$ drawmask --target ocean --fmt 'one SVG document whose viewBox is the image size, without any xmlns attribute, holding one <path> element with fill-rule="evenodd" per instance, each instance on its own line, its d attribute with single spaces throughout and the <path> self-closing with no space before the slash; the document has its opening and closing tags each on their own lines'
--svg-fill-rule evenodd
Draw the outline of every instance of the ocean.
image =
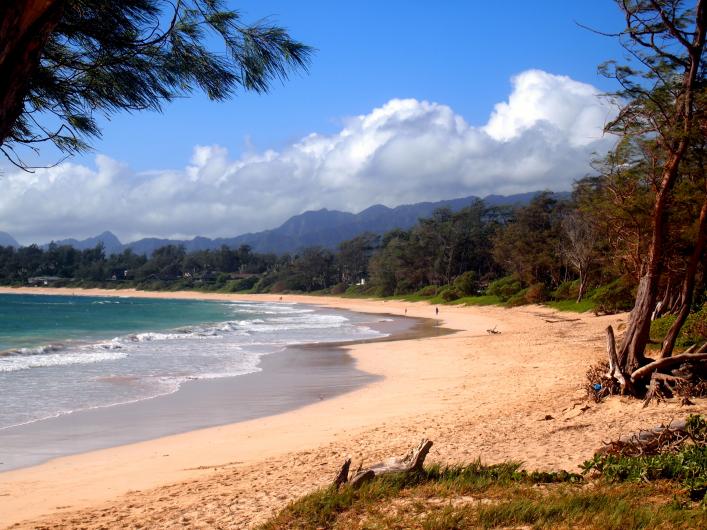
<svg viewBox="0 0 707 530">
<path fill-rule="evenodd" d="M 223 302 L 114 297 L 59 296 L 0 294 L 0 393 L 3 405 L 0 409 L 0 430 L 25 425 L 82 411 L 138 402 L 177 392 L 186 381 L 236 377 L 257 372 L 263 356 L 279 352 L 291 345 L 372 339 L 385 336 L 371 327 L 381 317 L 330 310 L 283 302 Z"/>
</svg>

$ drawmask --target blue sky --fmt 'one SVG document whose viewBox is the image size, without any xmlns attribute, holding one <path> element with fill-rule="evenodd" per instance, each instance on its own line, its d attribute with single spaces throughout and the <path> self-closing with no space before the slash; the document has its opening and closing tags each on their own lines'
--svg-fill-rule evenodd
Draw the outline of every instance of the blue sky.
<svg viewBox="0 0 707 530">
<path fill-rule="evenodd" d="M 238 1 L 233 3 L 247 22 L 267 16 L 287 27 L 296 38 L 317 48 L 308 75 L 295 74 L 286 84 L 276 83 L 268 95 L 242 94 L 227 103 L 213 103 L 201 95 L 170 104 L 163 113 L 120 114 L 103 123 L 103 139 L 93 142 L 97 151 L 130 164 L 136 170 L 184 166 L 195 144 L 222 144 L 235 156 L 251 143 L 257 149 L 278 148 L 311 132 L 329 133 L 338 129 L 343 117 L 365 113 L 393 98 L 414 98 L 447 104 L 472 124 L 484 123 L 493 107 L 509 92 L 510 77 L 531 67 L 566 76 L 610 91 L 611 83 L 597 75 L 597 64 L 621 53 L 614 41 L 578 27 L 576 22 L 609 31 L 621 28 L 621 16 L 612 0 L 542 0 L 535 2 L 512 0 L 505 2 L 396 0 L 343 2 L 321 1 Z M 83 157 L 84 162 L 92 163 L 93 153 Z"/>
<path fill-rule="evenodd" d="M 621 30 L 622 16 L 612 0 L 558 1 L 361 1 L 353 2 L 237 0 L 232 3 L 247 22 L 269 16 L 298 39 L 316 48 L 309 74 L 296 74 L 285 84 L 276 83 L 268 95 L 242 93 L 228 102 L 214 103 L 199 95 L 166 104 L 164 112 L 122 113 L 101 121 L 104 137 L 93 142 L 94 151 L 29 176 L 6 169 L 9 190 L 0 200 L 0 227 L 24 243 L 69 237 L 86 237 L 109 229 L 126 241 L 142 237 L 228 236 L 277 226 L 292 215 L 321 207 L 357 211 L 378 202 L 392 207 L 403 203 L 491 193 L 511 193 L 540 189 L 565 189 L 588 172 L 592 155 L 607 151 L 611 142 L 600 133 L 612 110 L 598 95 L 615 87 L 597 74 L 597 64 L 623 55 L 615 41 L 578 27 L 577 22 L 606 31 Z M 57 161 L 57 153 L 46 148 L 41 155 L 45 163 Z"/>
</svg>

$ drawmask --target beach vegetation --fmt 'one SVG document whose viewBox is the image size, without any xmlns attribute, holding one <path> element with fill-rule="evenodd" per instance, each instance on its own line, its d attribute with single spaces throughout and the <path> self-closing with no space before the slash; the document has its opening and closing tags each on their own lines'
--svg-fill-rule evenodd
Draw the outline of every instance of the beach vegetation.
<svg viewBox="0 0 707 530">
<path fill-rule="evenodd" d="M 226 100 L 240 90 L 266 92 L 273 81 L 286 79 L 292 71 L 306 69 L 312 49 L 292 38 L 285 29 L 265 20 L 251 24 L 245 23 L 238 12 L 228 8 L 224 0 L 189 0 L 178 2 L 147 0 L 112 2 L 97 0 L 51 0 L 40 2 L 21 0 L 0 4 L 0 19 L 5 23 L 0 34 L 0 72 L 0 150 L 9 161 L 24 169 L 29 168 L 20 155 L 23 146 L 33 152 L 41 142 L 49 142 L 68 155 L 88 150 L 88 140 L 101 135 L 96 115 L 109 116 L 120 111 L 161 110 L 166 102 L 200 91 L 213 101 Z"/>
<path fill-rule="evenodd" d="M 454 287 L 461 297 L 464 296 L 471 296 L 479 293 L 479 286 L 478 277 L 475 271 L 468 270 L 455 278 L 453 284 Z"/>
<path fill-rule="evenodd" d="M 707 302 L 700 309 L 690 314 L 676 339 L 675 346 L 680 349 L 684 349 L 694 345 L 699 345 L 707 340 Z M 674 324 L 677 317 L 674 315 L 666 315 L 651 321 L 650 336 L 651 341 L 657 343 L 661 343 L 669 333 Z"/>
<path fill-rule="evenodd" d="M 612 314 L 624 311 L 630 310 L 634 301 L 635 291 L 635 282 L 631 281 L 631 278 L 624 275 L 616 279 L 605 285 L 598 287 L 593 293 L 591 297 L 595 304 L 595 309 L 597 313 Z"/>
<path fill-rule="evenodd" d="M 485 466 L 479 459 L 467 465 L 444 466 L 432 465 L 406 473 L 383 475 L 356 488 L 349 486 L 323 488 L 292 502 L 277 515 L 261 526 L 260 530 L 319 528 L 462 529 L 531 526 L 535 528 L 566 528 L 570 527 L 611 529 L 694 528 L 707 526 L 707 423 L 703 416 L 690 416 L 682 428 L 655 437 L 655 443 L 639 446 L 632 442 L 613 441 L 580 466 L 581 474 L 563 471 L 525 471 L 517 461 Z"/>
<path fill-rule="evenodd" d="M 707 99 L 705 92 L 707 15 L 707 6 L 703 0 L 698 0 L 695 4 L 676 1 L 662 2 L 626 1 L 617 3 L 625 18 L 625 29 L 615 36 L 628 54 L 627 65 L 611 60 L 600 67 L 605 76 L 616 81 L 619 88 L 613 95 L 620 109 L 615 119 L 607 124 L 606 131 L 619 137 L 618 147 L 601 162 L 599 170 L 603 178 L 601 185 L 611 187 L 612 193 L 605 200 L 629 206 L 641 202 L 644 212 L 640 217 L 642 238 L 635 244 L 633 262 L 637 282 L 635 300 L 617 352 L 618 365 L 623 372 L 632 373 L 649 362 L 645 356 L 651 321 L 655 317 L 662 287 L 680 294 L 674 326 L 662 344 L 661 357 L 671 357 L 678 334 L 692 308 L 698 264 L 702 261 L 707 227 L 707 192 L 704 167 L 705 145 L 704 123 Z M 633 190 L 627 194 L 615 194 L 624 190 Z M 670 297 L 664 297 L 666 306 Z"/>
<path fill-rule="evenodd" d="M 523 289 L 521 281 L 519 277 L 515 275 L 510 275 L 498 279 L 490 283 L 486 290 L 486 294 L 498 297 L 501 302 L 507 302 L 510 298 L 519 294 Z"/>
<path fill-rule="evenodd" d="M 431 466 L 420 473 L 383 477 L 355 489 L 350 487 L 321 489 L 293 502 L 272 519 L 260 526 L 260 530 L 301 529 L 318 528 L 335 529 L 344 528 L 417 529 L 424 530 L 494 528 L 529 526 L 540 528 L 562 528 L 573 527 L 610 529 L 695 528 L 707 524 L 707 515 L 698 502 L 676 492 L 675 481 L 666 479 L 640 484 L 630 481 L 597 479 L 589 481 L 574 473 L 530 473 L 519 471 L 517 463 L 484 466 L 477 462 L 466 466 L 443 467 Z"/>
</svg>

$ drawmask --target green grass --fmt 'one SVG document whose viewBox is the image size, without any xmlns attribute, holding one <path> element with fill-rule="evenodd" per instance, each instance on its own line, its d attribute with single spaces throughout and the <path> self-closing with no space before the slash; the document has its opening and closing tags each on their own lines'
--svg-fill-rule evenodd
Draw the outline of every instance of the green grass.
<svg viewBox="0 0 707 530">
<path fill-rule="evenodd" d="M 499 297 L 495 295 L 483 295 L 479 296 L 473 296 L 463 297 L 448 303 L 452 305 L 486 306 L 493 305 L 503 305 Z"/>
<path fill-rule="evenodd" d="M 545 305 L 561 311 L 582 313 L 594 310 L 596 306 L 595 302 L 589 298 L 585 298 L 580 302 L 578 303 L 574 300 L 562 300 L 545 302 Z"/>
<path fill-rule="evenodd" d="M 293 502 L 275 517 L 261 526 L 260 530 L 303 529 L 404 529 L 441 530 L 530 526 L 534 528 L 588 528 L 611 529 L 686 528 L 707 527 L 707 513 L 696 502 L 676 498 L 677 491 L 673 482 L 661 481 L 649 484 L 627 483 L 615 484 L 604 480 L 588 483 L 575 474 L 563 473 L 527 473 L 520 471 L 518 462 L 486 467 L 476 462 L 467 466 L 445 467 L 433 466 L 419 473 L 387 476 L 363 485 L 359 490 L 345 486 L 338 490 L 331 488 L 322 489 Z"/>
</svg>

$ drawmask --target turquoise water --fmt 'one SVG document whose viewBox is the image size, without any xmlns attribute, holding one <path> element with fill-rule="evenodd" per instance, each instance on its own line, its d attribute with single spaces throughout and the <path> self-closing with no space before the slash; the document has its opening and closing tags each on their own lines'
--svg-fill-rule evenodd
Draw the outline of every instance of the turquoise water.
<svg viewBox="0 0 707 530">
<path fill-rule="evenodd" d="M 377 337 L 381 335 L 369 327 L 371 316 L 340 312 L 286 303 L 218 302 L 110 297 L 55 296 L 0 294 L 0 430 L 82 410 L 119 405 L 176 392 L 186 380 L 235 377 L 259 370 L 259 361 L 262 356 L 282 351 L 287 345 L 317 342 L 337 342 Z"/>
<path fill-rule="evenodd" d="M 233 315 L 232 306 L 223 303 L 183 300 L 145 299 L 140 298 L 28 295 L 0 294 L 0 352 L 14 349 L 35 347 L 58 341 L 77 340 L 106 339 L 125 334 L 143 331 L 160 331 L 198 323 L 217 322 L 231 319 Z"/>
</svg>

